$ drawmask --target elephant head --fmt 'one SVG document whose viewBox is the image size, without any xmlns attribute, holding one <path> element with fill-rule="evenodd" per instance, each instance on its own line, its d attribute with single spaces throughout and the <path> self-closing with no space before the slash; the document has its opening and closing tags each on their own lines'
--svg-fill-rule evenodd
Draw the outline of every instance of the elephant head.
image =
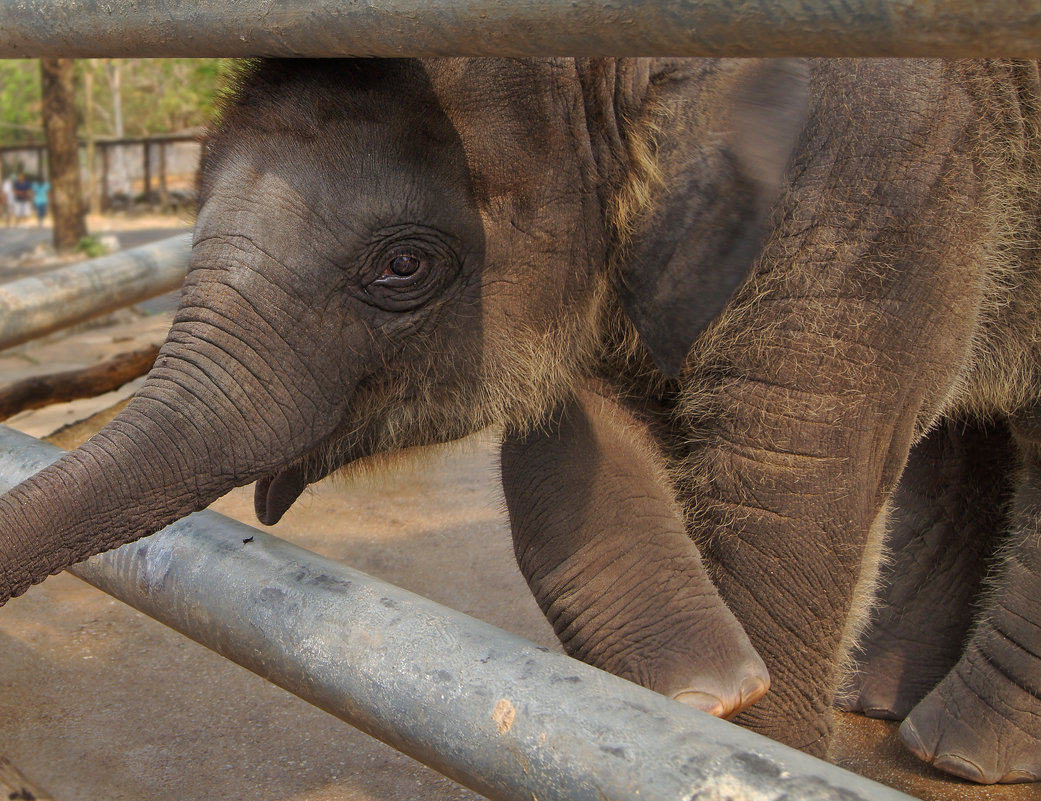
<svg viewBox="0 0 1041 801">
<path fill-rule="evenodd" d="M 0 498 L 0 601 L 95 553 L 132 541 L 207 505 L 233 487 L 255 482 L 257 514 L 266 524 L 276 521 L 305 487 L 337 467 L 373 453 L 456 439 L 495 423 L 521 433 L 544 421 L 583 379 L 596 375 L 611 348 L 644 346 L 667 378 L 675 375 L 698 332 L 724 304 L 752 260 L 804 105 L 801 71 L 784 62 L 434 59 L 428 60 L 266 61 L 246 72 L 205 145 L 200 176 L 200 204 L 188 277 L 172 328 L 145 385 L 125 410 L 90 441 Z"/>
</svg>

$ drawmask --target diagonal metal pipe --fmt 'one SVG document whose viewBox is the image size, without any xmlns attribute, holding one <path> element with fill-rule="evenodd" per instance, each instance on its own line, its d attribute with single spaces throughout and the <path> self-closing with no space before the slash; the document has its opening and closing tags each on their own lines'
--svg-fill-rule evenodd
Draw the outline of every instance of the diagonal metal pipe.
<svg viewBox="0 0 1041 801">
<path fill-rule="evenodd" d="M 0 350 L 13 346 L 181 287 L 187 271 L 191 248 L 191 233 L 186 233 L 144 246 L 0 285 Z"/>
<path fill-rule="evenodd" d="M 493 0 L 403 0 L 351 2 L 340 0 L 121 0 L 0 0 L 0 57 L 399 56 L 831 56 L 1036 57 L 1041 47 L 1041 11 L 1036 3 L 1019 0 L 946 0 L 932 4 L 915 0 L 802 0 L 797 3 L 769 0 L 527 0 L 506 3 Z"/>
<path fill-rule="evenodd" d="M 155 535 L 90 559 L 71 570 L 77 576 L 278 685 L 492 799 L 584 801 L 665 801 L 725 797 L 737 801 L 910 801 L 908 796 L 674 702 L 657 694 L 215 513 L 203 512 L 189 516 Z M 0 425 L 0 493 L 59 457 L 59 449 Z"/>
</svg>

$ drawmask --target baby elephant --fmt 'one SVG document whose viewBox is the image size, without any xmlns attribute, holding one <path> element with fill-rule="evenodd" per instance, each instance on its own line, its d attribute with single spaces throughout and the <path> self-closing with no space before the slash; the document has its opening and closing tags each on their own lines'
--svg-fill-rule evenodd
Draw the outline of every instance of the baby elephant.
<svg viewBox="0 0 1041 801">
<path fill-rule="evenodd" d="M 824 754 L 840 669 L 864 622 L 890 513 L 899 542 L 929 538 L 914 490 L 927 462 L 940 432 L 994 425 L 1011 511 L 996 534 L 1005 542 L 983 615 L 962 657 L 974 666 L 942 680 L 942 704 L 910 693 L 906 740 L 922 759 L 982 782 L 1041 778 L 1041 547 L 1041 430 L 1041 118 L 1036 62 L 433 59 L 264 62 L 244 75 L 205 150 L 191 268 L 172 331 L 145 386 L 128 408 L 95 438 L 0 499 L 0 600 L 80 559 L 147 534 L 253 480 L 259 519 L 274 523 L 309 483 L 370 454 L 459 438 L 489 425 L 503 427 L 502 475 L 519 566 L 570 654 L 808 751 Z M 966 504 L 938 490 L 928 509 L 958 516 Z M 885 654 L 894 641 L 876 626 L 866 653 Z M 865 686 L 874 661 L 864 659 L 857 679 Z"/>
</svg>

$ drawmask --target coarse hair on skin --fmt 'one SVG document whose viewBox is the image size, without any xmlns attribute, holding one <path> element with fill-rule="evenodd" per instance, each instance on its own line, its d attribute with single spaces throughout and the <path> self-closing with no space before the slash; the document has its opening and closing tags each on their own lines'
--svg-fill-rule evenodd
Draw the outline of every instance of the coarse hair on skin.
<svg viewBox="0 0 1041 801">
<path fill-rule="evenodd" d="M 916 440 L 944 416 L 987 419 L 1009 415 L 1041 398 L 1041 121 L 1037 62 L 953 62 L 945 67 L 972 100 L 975 122 L 967 128 L 961 157 L 978 185 L 972 195 L 971 219 L 959 219 L 954 206 L 950 218 L 938 223 L 939 236 L 963 243 L 945 256 L 964 260 L 967 292 L 971 292 L 970 280 L 979 280 L 979 306 L 962 367 L 932 405 L 916 422 Z M 677 412 L 677 427 L 695 434 L 704 422 L 726 416 L 733 382 L 729 356 L 735 354 L 767 364 L 774 341 L 784 341 L 783 323 L 769 307 L 771 294 L 802 294 L 814 277 L 797 271 L 755 270 L 725 309 L 702 334 L 688 355 Z M 837 306 L 800 304 L 799 330 L 811 333 L 831 327 Z M 873 264 L 855 261 L 856 254 L 835 249 L 830 258 L 839 264 L 854 263 L 864 274 L 889 269 L 883 260 Z M 773 259 L 793 262 L 800 257 L 783 238 L 769 242 Z M 868 365 L 848 361 L 842 365 L 854 385 Z M 951 174 L 939 186 L 944 193 L 964 193 Z M 922 241 L 920 246 L 942 254 L 946 241 Z M 961 232 L 966 226 L 976 229 L 971 242 Z"/>
<path fill-rule="evenodd" d="M 477 366 L 476 372 L 445 383 L 423 374 L 395 375 L 391 364 L 391 377 L 359 386 L 352 399 L 351 415 L 331 446 L 308 458 L 321 460 L 316 472 L 321 476 L 359 458 L 367 458 L 371 467 L 392 462 L 368 457 L 457 441 L 492 426 L 515 432 L 525 432 L 545 422 L 554 408 L 588 372 L 600 347 L 600 322 L 609 285 L 602 279 L 581 305 L 543 332 L 521 326 L 509 332 L 492 332 L 480 353 L 472 353 L 460 360 Z M 415 360 L 433 371 L 442 365 Z M 411 362 L 407 353 L 402 361 Z"/>
<path fill-rule="evenodd" d="M 992 236 L 980 246 L 986 281 L 980 321 L 973 340 L 971 359 L 951 400 L 951 414 L 988 418 L 994 415 L 1008 415 L 1041 398 L 1041 167 L 1041 97 L 1038 93 L 1038 66 L 1036 62 L 969 62 L 969 77 L 976 87 L 981 121 L 975 133 L 973 153 L 977 174 L 984 188 L 986 204 L 981 211 Z"/>
<path fill-rule="evenodd" d="M 492 425 L 514 433 L 524 433 L 546 421 L 552 411 L 581 381 L 608 373 L 616 376 L 633 371 L 638 379 L 629 382 L 631 388 L 664 378 L 652 366 L 631 324 L 620 309 L 613 283 L 613 272 L 641 218 L 651 211 L 664 184 L 657 160 L 657 142 L 670 111 L 652 92 L 631 118 L 622 120 L 621 134 L 625 146 L 624 161 L 605 204 L 605 228 L 610 247 L 607 263 L 590 277 L 592 285 L 580 300 L 543 332 L 516 322 L 508 331 L 489 326 L 479 351 L 465 359 L 480 366 L 473 380 L 462 380 L 445 385 L 418 377 L 357 396 L 359 413 L 347 439 L 356 439 L 360 431 L 377 432 L 372 447 L 385 451 L 458 439 Z"/>
<path fill-rule="evenodd" d="M 447 366 L 414 351 L 406 341 L 399 356 L 390 356 L 383 372 L 363 380 L 354 391 L 349 414 L 330 444 L 305 457 L 309 474 L 324 474 L 356 459 L 460 439 L 492 425 L 519 433 L 541 424 L 581 379 L 601 373 L 605 358 L 617 360 L 616 347 L 625 353 L 624 359 L 638 361 L 638 346 L 631 326 L 619 312 L 612 284 L 613 259 L 609 256 L 602 267 L 589 276 L 590 285 L 544 329 L 513 319 L 508 331 L 497 325 L 486 325 L 480 342 L 469 343 L 467 352 L 460 352 L 459 343 L 425 339 L 416 345 L 438 353 L 442 345 L 458 364 Z M 610 254 L 625 248 L 642 215 L 650 211 L 663 184 L 657 161 L 657 142 L 667 110 L 652 94 L 626 119 L 619 119 L 619 138 L 623 147 L 612 153 L 613 168 L 606 170 L 602 226 Z M 295 86 L 298 62 L 261 60 L 249 62 L 240 70 L 236 90 L 224 98 L 217 132 L 206 150 L 209 171 L 220 171 L 223 143 L 261 124 L 260 135 L 289 124 L 307 126 L 294 116 L 287 119 L 281 106 L 272 100 Z M 394 60 L 385 66 L 370 60 L 339 61 L 343 71 L 330 76 L 336 82 L 373 82 L 388 73 L 410 77 L 414 63 Z M 300 91 L 327 98 L 329 86 L 312 87 L 304 81 Z M 314 109 L 307 116 L 321 117 L 322 112 Z M 293 109 L 304 102 L 294 99 Z"/>
<path fill-rule="evenodd" d="M 891 562 L 892 556 L 886 547 L 891 509 L 891 504 L 887 501 L 870 527 L 862 558 L 861 567 L 842 633 L 836 659 L 838 678 L 836 693 L 838 698 L 848 695 L 857 665 L 860 643 L 870 621 L 870 614 L 878 593 L 881 570 Z"/>
<path fill-rule="evenodd" d="M 625 144 L 627 162 L 623 179 L 611 196 L 608 205 L 608 221 L 616 254 L 614 259 L 623 258 L 642 217 L 648 214 L 664 186 L 664 181 L 657 158 L 658 142 L 670 113 L 668 106 L 652 94 L 646 99 L 634 119 L 622 119 L 622 128 Z"/>
</svg>

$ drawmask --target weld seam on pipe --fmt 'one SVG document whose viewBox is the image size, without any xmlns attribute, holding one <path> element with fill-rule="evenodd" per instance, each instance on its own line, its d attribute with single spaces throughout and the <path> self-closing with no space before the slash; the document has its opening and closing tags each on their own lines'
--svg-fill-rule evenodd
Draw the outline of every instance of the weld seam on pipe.
<svg viewBox="0 0 1041 801">
<path fill-rule="evenodd" d="M 191 234 L 187 233 L 144 246 L 0 285 L 0 349 L 8 348 L 179 288 L 183 283 L 187 270 L 191 247 Z"/>
<path fill-rule="evenodd" d="M 235 662 L 492 799 L 560 801 L 723 799 L 734 801 L 909 801 L 910 797 L 682 705 L 650 691 L 215 513 L 203 512 L 188 517 L 157 534 L 81 563 L 72 573 Z M 0 425 L 0 493 L 59 457 L 59 449 Z"/>
</svg>

